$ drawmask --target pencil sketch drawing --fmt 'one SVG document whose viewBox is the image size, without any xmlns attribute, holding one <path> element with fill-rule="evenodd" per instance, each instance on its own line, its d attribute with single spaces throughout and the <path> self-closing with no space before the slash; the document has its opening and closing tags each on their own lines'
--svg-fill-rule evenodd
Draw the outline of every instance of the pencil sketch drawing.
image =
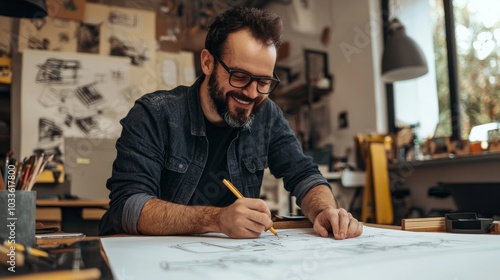
<svg viewBox="0 0 500 280">
<path fill-rule="evenodd" d="M 136 14 L 132 13 L 128 13 L 122 10 L 111 10 L 108 15 L 108 22 L 112 25 L 129 28 L 137 28 L 138 26 L 138 17 Z"/>
<path fill-rule="evenodd" d="M 91 83 L 91 84 L 84 85 L 76 89 L 76 94 L 79 99 L 87 108 L 91 108 L 96 106 L 103 102 L 104 98 L 102 94 L 98 91 L 95 85 L 95 83 Z"/>
<path fill-rule="evenodd" d="M 101 24 L 92 24 L 80 22 L 78 27 L 76 31 L 77 47 L 77 52 L 88 53 L 92 53 L 96 54 L 99 53 L 100 34 Z"/>
<path fill-rule="evenodd" d="M 88 54 L 58 53 L 47 51 L 41 51 L 25 50 L 23 62 L 37 67 L 29 67 L 23 68 L 22 84 L 22 93 L 29 102 L 23 102 L 22 114 L 26 114 L 27 125 L 22 128 L 28 136 L 30 131 L 38 131 L 38 138 L 33 137 L 24 141 L 21 148 L 23 154 L 30 154 L 34 149 L 51 150 L 57 149 L 64 150 L 62 141 L 64 137 L 116 138 L 122 130 L 119 121 L 131 107 L 134 102 L 128 99 L 125 92 L 129 87 L 129 63 L 126 58 L 111 58 Z"/>
<path fill-rule="evenodd" d="M 39 18 L 36 17 L 32 19 L 20 19 L 19 35 L 18 50 L 21 52 L 27 49 L 45 50 L 54 51 L 67 51 L 76 52 L 76 30 L 78 26 L 78 22 L 53 17 Z"/>
<path fill-rule="evenodd" d="M 81 65 L 80 61 L 74 60 L 66 60 L 54 58 L 49 58 L 42 64 L 38 65 L 38 72 L 36 78 L 36 82 L 40 83 L 53 84 L 76 84 L 78 81 L 78 73 L 81 69 Z"/>
<path fill-rule="evenodd" d="M 370 271 L 370 276 L 378 276 L 370 279 L 385 279 L 387 271 L 406 279 L 443 279 L 443 273 L 452 269 L 458 270 L 467 280 L 468 271 L 461 271 L 461 264 L 494 263 L 493 257 L 500 258 L 500 239 L 493 236 L 450 235 L 435 233 L 417 233 L 365 227 L 363 235 L 357 238 L 337 241 L 332 238 L 318 237 L 312 229 L 279 230 L 280 239 L 269 233 L 264 233 L 261 237 L 254 239 L 231 239 L 219 234 L 207 234 L 195 236 L 153 237 L 129 237 L 107 238 L 101 240 L 109 260 L 112 271 L 121 271 L 126 267 L 128 275 L 143 279 L 294 279 L 360 279 L 353 276 L 356 271 Z M 434 274 L 424 271 L 417 271 L 409 275 L 407 271 L 415 271 L 415 263 L 426 263 L 432 268 Z M 122 258 L 124 254 L 132 257 Z"/>
<path fill-rule="evenodd" d="M 122 36 L 115 35 L 109 36 L 109 40 L 110 48 L 109 55 L 114 56 L 120 56 L 129 57 L 132 65 L 137 66 L 143 66 L 144 63 L 149 60 L 149 50 L 146 42 L 139 40 L 131 40 Z"/>
</svg>

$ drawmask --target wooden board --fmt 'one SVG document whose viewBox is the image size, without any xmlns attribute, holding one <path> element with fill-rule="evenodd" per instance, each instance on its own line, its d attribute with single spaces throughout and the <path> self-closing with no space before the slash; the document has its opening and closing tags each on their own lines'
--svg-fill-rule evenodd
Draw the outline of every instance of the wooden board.
<svg viewBox="0 0 500 280">
<path fill-rule="evenodd" d="M 393 224 L 394 217 L 391 194 L 388 170 L 386 151 L 383 143 L 370 143 L 370 153 L 373 185 L 373 189 L 375 204 L 376 223 L 381 224 Z"/>
</svg>

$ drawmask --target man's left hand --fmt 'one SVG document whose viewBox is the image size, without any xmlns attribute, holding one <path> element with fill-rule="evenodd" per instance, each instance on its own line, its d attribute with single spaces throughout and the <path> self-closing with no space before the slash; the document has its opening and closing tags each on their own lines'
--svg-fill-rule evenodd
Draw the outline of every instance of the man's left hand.
<svg viewBox="0 0 500 280">
<path fill-rule="evenodd" d="M 327 207 L 316 216 L 313 227 L 317 234 L 323 237 L 328 237 L 330 231 L 331 233 L 332 231 L 334 239 L 340 240 L 348 238 L 352 238 L 361 235 L 363 228 L 362 224 L 348 212 L 342 208 Z"/>
</svg>

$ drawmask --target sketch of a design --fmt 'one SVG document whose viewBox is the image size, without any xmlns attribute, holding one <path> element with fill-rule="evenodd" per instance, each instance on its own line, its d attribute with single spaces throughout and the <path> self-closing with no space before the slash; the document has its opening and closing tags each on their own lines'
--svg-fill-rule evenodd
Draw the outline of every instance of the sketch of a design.
<svg viewBox="0 0 500 280">
<path fill-rule="evenodd" d="M 123 94 L 123 90 L 130 86 L 129 81 L 130 64 L 126 58 L 112 58 L 89 54 L 84 54 L 44 51 L 36 51 L 24 49 L 23 57 L 22 98 L 26 100 L 21 106 L 22 116 L 29 124 L 22 126 L 22 134 L 26 136 L 22 139 L 29 139 L 23 142 L 20 154 L 29 154 L 35 149 L 42 149 L 48 151 L 58 148 L 64 153 L 63 137 L 76 137 L 117 138 L 121 130 L 119 120 L 123 118 L 131 107 Z M 72 35 L 70 29 L 60 31 Z M 54 33 L 51 39 L 57 41 L 57 37 Z M 117 72 L 119 77 L 113 77 L 113 72 Z M 35 137 L 28 137 L 34 133 L 39 132 Z M 54 19 L 48 19 L 52 23 Z M 71 36 L 70 40 L 75 41 Z M 77 25 L 73 24 L 76 29 Z"/>
<path fill-rule="evenodd" d="M 79 119 L 78 118 L 75 122 L 78 127 L 87 135 L 90 135 L 101 131 L 99 127 L 99 124 L 93 116 L 83 118 Z"/>
<path fill-rule="evenodd" d="M 78 27 L 76 31 L 77 45 L 77 51 L 85 53 L 99 53 L 99 44 L 100 32 L 101 24 L 89 24 L 81 22 Z"/>
<path fill-rule="evenodd" d="M 115 10 L 113 10 L 109 12 L 108 18 L 108 22 L 113 25 L 125 27 L 130 28 L 136 28 L 138 24 L 138 18 L 136 14 L 123 12 L 124 11 Z"/>
<path fill-rule="evenodd" d="M 247 265 L 268 266 L 273 264 L 275 262 L 270 258 L 250 256 L 237 256 L 235 257 L 224 257 L 219 259 L 215 259 L 203 261 L 199 261 L 171 262 L 164 261 L 160 262 L 160 266 L 162 270 L 169 271 L 173 271 L 177 270 L 179 271 L 186 270 L 193 271 L 203 269 L 228 269 L 234 265 Z"/>
<path fill-rule="evenodd" d="M 70 37 L 68 33 L 64 32 L 62 32 L 57 35 L 59 35 L 58 38 L 59 36 L 59 41 L 63 43 L 68 43 L 70 41 Z"/>
<path fill-rule="evenodd" d="M 94 84 L 87 84 L 76 89 L 76 95 L 79 99 L 86 107 L 90 108 L 95 106 L 100 103 L 102 103 L 104 99 L 102 94 L 98 91 Z"/>
<path fill-rule="evenodd" d="M 50 40 L 47 38 L 42 38 L 42 39 L 35 37 L 30 37 L 28 41 L 28 47 L 29 49 L 44 50 L 48 50 L 50 47 Z"/>
<path fill-rule="evenodd" d="M 405 279 L 443 279 L 442 275 L 429 278 L 415 270 L 415 264 L 424 262 L 434 268 L 439 267 L 448 273 L 452 270 L 462 269 L 455 264 L 474 261 L 475 265 L 481 264 L 486 261 L 490 265 L 496 262 L 500 256 L 500 240 L 491 236 L 478 237 L 467 235 L 458 236 L 439 234 L 416 233 L 365 227 L 363 235 L 357 238 L 342 240 L 318 237 L 312 229 L 279 230 L 280 239 L 271 234 L 264 234 L 258 239 L 233 239 L 225 237 L 221 234 L 206 234 L 197 236 L 145 237 L 108 238 L 101 240 L 112 270 L 128 267 L 130 275 L 147 279 L 206 279 L 210 280 L 231 279 L 257 279 L 261 280 L 282 279 L 359 279 L 366 278 L 366 274 L 357 275 L 352 273 L 369 271 L 372 279 L 387 279 L 387 272 L 397 270 L 398 277 L 411 270 L 411 274 L 405 274 Z M 478 260 L 470 259 L 475 250 L 483 255 L 486 247 L 488 255 Z M 124 254 L 136 256 L 131 258 L 122 258 Z M 467 275 L 459 279 L 475 279 Z M 491 267 L 490 271 L 497 270 Z"/>
<path fill-rule="evenodd" d="M 113 56 L 120 56 L 129 57 L 131 60 L 131 64 L 137 66 L 142 66 L 145 62 L 149 60 L 148 53 L 148 49 L 145 43 L 139 41 L 134 44 L 134 43 L 129 40 L 125 38 L 120 38 L 117 36 L 113 35 L 109 37 L 110 49 L 109 54 Z"/>
<path fill-rule="evenodd" d="M 46 118 L 40 118 L 38 128 L 38 148 L 42 148 L 46 151 L 54 150 L 60 143 L 62 139 L 63 135 L 63 131 L 61 127 L 57 125 L 54 121 Z"/>
<path fill-rule="evenodd" d="M 55 84 L 75 84 L 78 80 L 78 72 L 81 68 L 80 61 L 76 60 L 66 60 L 54 58 L 48 58 L 42 65 L 38 65 L 39 69 L 36 77 L 36 81 L 40 83 Z"/>
<path fill-rule="evenodd" d="M 44 118 L 40 118 L 39 121 L 39 141 L 42 142 L 45 140 L 50 140 L 52 141 L 62 136 L 62 129 L 56 125 L 54 121 Z"/>
<path fill-rule="evenodd" d="M 38 99 L 39 103 L 45 107 L 48 108 L 54 107 L 59 105 L 62 100 L 62 98 L 59 93 L 55 88 L 49 87 L 44 87 L 41 94 Z"/>
<path fill-rule="evenodd" d="M 179 244 L 171 247 L 178 249 L 189 252 L 194 253 L 209 253 L 232 252 L 259 251 L 266 249 L 267 250 L 275 250 L 283 247 L 282 243 L 278 240 L 266 239 L 261 239 L 253 240 L 234 246 L 223 244 L 217 244 L 206 242 L 199 242 Z M 299 238 L 296 240 L 302 240 L 300 241 L 309 240 L 306 238 Z"/>
</svg>

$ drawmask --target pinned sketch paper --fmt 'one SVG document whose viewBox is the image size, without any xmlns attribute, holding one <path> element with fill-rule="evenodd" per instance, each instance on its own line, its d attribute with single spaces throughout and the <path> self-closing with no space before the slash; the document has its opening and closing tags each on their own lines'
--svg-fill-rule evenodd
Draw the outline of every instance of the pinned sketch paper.
<svg viewBox="0 0 500 280">
<path fill-rule="evenodd" d="M 77 48 L 77 43 L 75 35 L 79 23 L 63 19 L 44 17 L 46 18 L 20 19 L 19 32 L 18 51 L 22 53 L 25 49 L 42 50 L 57 51 L 76 52 Z"/>
<path fill-rule="evenodd" d="M 163 61 L 162 76 L 162 81 L 164 85 L 172 88 L 178 85 L 178 80 L 177 76 L 178 70 L 177 65 L 175 61 L 171 59 L 166 59 Z"/>
<path fill-rule="evenodd" d="M 63 150 L 62 137 L 117 138 L 122 130 L 118 120 L 123 118 L 133 105 L 133 101 L 128 100 L 125 93 L 129 86 L 129 65 L 127 59 L 118 57 L 107 57 L 95 55 L 44 51 L 26 50 L 23 54 L 21 100 L 21 151 L 22 155 L 32 154 L 35 149 L 43 149 L 46 153 L 58 149 Z"/>
<path fill-rule="evenodd" d="M 354 239 L 339 240 L 319 237 L 310 229 L 278 230 L 279 239 L 270 233 L 265 233 L 258 239 L 231 239 L 221 234 L 208 234 L 196 236 L 154 237 L 122 237 L 102 238 L 101 241 L 109 261 L 115 279 L 186 279 L 235 280 L 256 279 L 261 280 L 276 279 L 494 279 L 498 274 L 497 267 L 500 256 L 500 237 L 491 235 L 465 235 L 442 233 L 420 233 L 364 227 L 363 235 Z"/>
<path fill-rule="evenodd" d="M 196 80 L 195 74 L 194 57 L 192 52 L 180 51 L 182 52 L 163 52 L 159 51 L 156 56 L 157 61 L 156 64 L 156 71 L 161 77 L 161 81 L 159 81 L 159 89 L 163 89 L 168 90 L 180 85 L 190 86 Z"/>
<path fill-rule="evenodd" d="M 151 11 L 105 5 L 93 3 L 86 3 L 85 25 L 100 26 L 99 35 L 98 53 L 102 55 L 123 57 L 127 58 L 131 66 L 131 70 L 130 83 L 144 94 L 153 91 L 157 89 L 157 77 L 155 69 L 156 58 L 155 23 L 155 13 Z"/>
<path fill-rule="evenodd" d="M 17 34 L 12 30 L 14 21 L 14 18 L 2 16 L 0 16 L 0 56 L 11 56 L 11 45 L 14 41 L 15 42 L 14 38 L 17 38 Z"/>
</svg>

